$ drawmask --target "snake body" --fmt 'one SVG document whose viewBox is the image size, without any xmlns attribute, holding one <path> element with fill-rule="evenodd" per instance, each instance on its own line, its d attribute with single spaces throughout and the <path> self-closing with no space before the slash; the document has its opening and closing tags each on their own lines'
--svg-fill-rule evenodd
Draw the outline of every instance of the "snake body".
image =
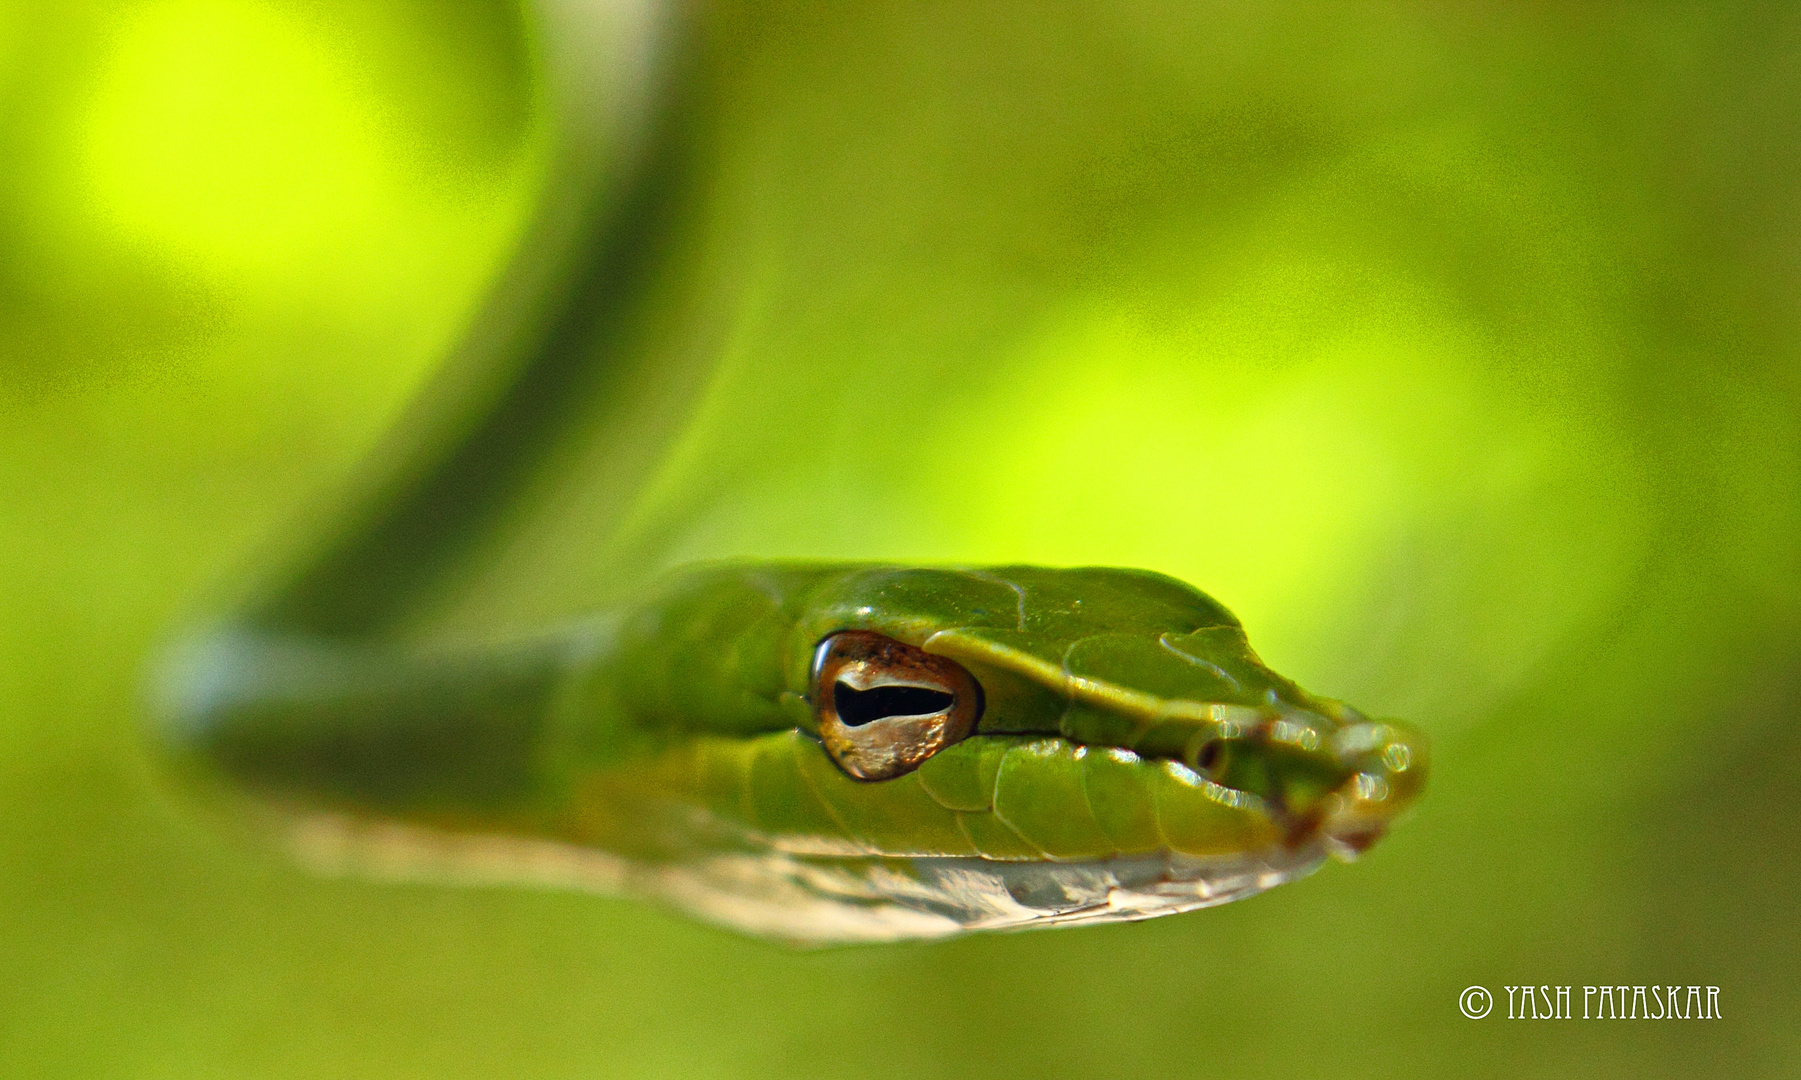
<svg viewBox="0 0 1801 1080">
<path fill-rule="evenodd" d="M 177 770 L 221 798 L 230 820 L 265 823 L 309 864 L 331 871 L 450 880 L 519 881 L 654 896 L 718 924 L 799 943 L 883 941 L 998 929 L 1151 918 L 1244 897 L 1366 849 L 1423 789 L 1426 745 L 1416 732 L 1305 692 L 1262 665 L 1230 612 L 1191 587 L 1150 571 L 747 561 L 690 565 L 641 582 L 618 567 L 617 605 L 537 631 L 455 646 L 416 631 L 422 584 L 455 582 L 541 455 L 629 384 L 609 324 L 643 287 L 681 145 L 664 90 L 674 22 L 647 3 L 542 2 L 537 12 L 564 131 L 558 179 L 509 276 L 432 395 L 441 437 L 416 439 L 355 526 L 267 598 L 186 639 L 164 666 L 161 743 Z"/>
<path fill-rule="evenodd" d="M 1298 688 L 1259 662 L 1234 617 L 1205 595 L 1165 576 L 1135 570 L 1004 567 L 976 570 L 854 564 L 715 563 L 669 574 L 630 607 L 531 639 L 459 653 L 335 647 L 228 631 L 190 646 L 170 740 L 183 760 L 251 795 L 308 861 L 338 870 L 524 880 L 654 895 L 735 928 L 801 942 L 888 940 L 997 929 L 1148 918 L 1229 901 L 1311 872 L 1329 852 L 1350 858 L 1370 845 L 1419 792 L 1427 771 L 1419 736 Z M 858 779 L 825 742 L 819 643 L 846 632 L 864 633 L 957 665 L 979 685 L 980 713 L 969 732 L 892 777 Z"/>
</svg>

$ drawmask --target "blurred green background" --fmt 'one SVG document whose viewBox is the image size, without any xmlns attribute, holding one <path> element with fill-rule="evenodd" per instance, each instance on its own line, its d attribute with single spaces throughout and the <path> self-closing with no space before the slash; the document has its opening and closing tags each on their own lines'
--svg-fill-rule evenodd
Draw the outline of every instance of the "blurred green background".
<svg viewBox="0 0 1801 1080">
<path fill-rule="evenodd" d="M 0 1011 L 0 1075 L 88 1077 L 1389 1076 L 1791 1076 L 1801 1073 L 1801 723 L 1801 16 L 1785 5 L 716 4 L 695 15 L 683 175 L 622 362 L 650 392 L 638 425 L 572 432 L 548 452 L 511 516 L 431 610 L 447 627 L 526 623 L 617 591 L 613 570 L 725 554 L 1142 565 L 1193 581 L 1237 610 L 1269 663 L 1312 689 L 1415 721 L 1435 738 L 1435 783 L 1416 816 L 1363 861 L 1227 908 L 1140 925 L 797 954 L 611 898 L 318 880 L 209 832 L 164 790 L 142 730 L 144 673 L 160 642 L 317 543 L 385 428 L 455 343 L 552 179 L 540 50 L 517 8 L 478 0 L 165 0 L 80 4 L 19 0 L 0 9 Z M 1468 984 L 1717 984 L 1724 1019 L 1704 1023 L 1465 1020 L 1456 1001 Z M 648 462 L 624 483 L 604 463 L 635 454 Z"/>
</svg>

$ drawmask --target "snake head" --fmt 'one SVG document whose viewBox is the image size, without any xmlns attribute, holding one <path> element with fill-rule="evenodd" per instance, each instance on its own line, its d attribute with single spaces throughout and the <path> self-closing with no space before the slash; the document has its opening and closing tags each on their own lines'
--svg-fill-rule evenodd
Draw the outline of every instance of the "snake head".
<svg viewBox="0 0 1801 1080">
<path fill-rule="evenodd" d="M 1343 703 L 1310 694 L 1266 667 L 1251 648 L 1238 621 L 1221 604 L 1174 578 L 1136 570 L 1003 567 L 988 570 L 872 569 L 833 583 L 834 594 L 813 606 L 817 623 L 800 627 L 803 641 L 818 642 L 809 675 L 822 738 L 844 770 L 862 779 L 885 779 L 911 770 L 956 741 L 1040 736 L 1056 739 L 1044 753 L 1067 753 L 1073 769 L 1092 754 L 1148 775 L 1141 783 L 1117 783 L 1099 798 L 1123 804 L 1138 800 L 1170 820 L 1196 816 L 1176 807 L 1184 801 L 1213 801 L 1235 814 L 1236 835 L 1261 837 L 1292 850 L 1320 847 L 1347 860 L 1368 849 L 1422 792 L 1427 767 L 1426 742 L 1420 734 L 1396 721 L 1375 721 Z M 944 675 L 944 716 L 893 716 L 894 731 L 925 730 L 937 742 L 924 754 L 916 734 L 888 773 L 862 772 L 873 751 L 859 746 L 840 751 L 846 729 L 832 710 L 833 679 L 822 679 L 818 658 L 834 656 L 837 641 L 893 640 L 899 683 L 919 684 L 927 668 L 965 673 L 977 692 L 954 694 L 953 678 Z M 1085 776 L 1082 789 L 1097 819 L 1120 807 L 1094 807 L 1100 785 Z M 979 716 L 958 715 L 951 702 L 979 702 Z M 1165 839 L 1180 826 L 1164 825 Z"/>
</svg>

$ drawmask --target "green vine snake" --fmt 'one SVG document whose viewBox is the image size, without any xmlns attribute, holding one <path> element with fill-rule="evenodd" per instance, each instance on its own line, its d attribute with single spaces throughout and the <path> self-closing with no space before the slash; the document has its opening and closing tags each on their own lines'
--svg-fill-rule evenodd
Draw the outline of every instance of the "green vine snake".
<svg viewBox="0 0 1801 1080">
<path fill-rule="evenodd" d="M 541 403 L 594 358 L 609 296 L 622 290 L 661 159 L 651 101 L 667 82 L 669 19 L 622 4 L 596 37 L 592 12 L 553 5 L 540 11 L 552 70 L 601 72 L 557 83 L 570 115 L 560 186 L 468 349 L 477 368 L 502 374 L 437 392 L 439 413 L 466 417 L 420 449 L 346 534 L 264 599 L 189 636 L 164 665 L 161 741 L 179 774 L 199 777 L 239 818 L 268 824 L 305 861 L 332 870 L 453 880 L 519 880 L 660 898 L 714 923 L 798 943 L 864 942 L 1147 918 L 1243 898 L 1368 848 L 1421 793 L 1428 763 L 1419 734 L 1302 690 L 1262 665 L 1230 612 L 1190 586 L 1145 570 L 732 561 L 677 567 L 621 589 L 628 598 L 604 611 L 492 640 L 449 644 L 404 633 L 404 610 L 421 575 L 454 573 L 454 534 L 477 527 L 536 449 L 520 427 L 572 422 Z M 609 101 L 585 113 L 568 101 Z"/>
</svg>

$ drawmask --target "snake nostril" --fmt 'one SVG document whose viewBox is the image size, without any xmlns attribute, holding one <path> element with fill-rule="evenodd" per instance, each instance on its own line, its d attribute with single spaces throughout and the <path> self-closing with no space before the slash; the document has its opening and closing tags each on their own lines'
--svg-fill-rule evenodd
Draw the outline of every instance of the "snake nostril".
<svg viewBox="0 0 1801 1080">
<path fill-rule="evenodd" d="M 1223 741 L 1218 739 L 1210 739 L 1199 748 L 1194 763 L 1199 770 L 1212 776 L 1223 762 L 1224 756 L 1224 749 Z"/>
</svg>

